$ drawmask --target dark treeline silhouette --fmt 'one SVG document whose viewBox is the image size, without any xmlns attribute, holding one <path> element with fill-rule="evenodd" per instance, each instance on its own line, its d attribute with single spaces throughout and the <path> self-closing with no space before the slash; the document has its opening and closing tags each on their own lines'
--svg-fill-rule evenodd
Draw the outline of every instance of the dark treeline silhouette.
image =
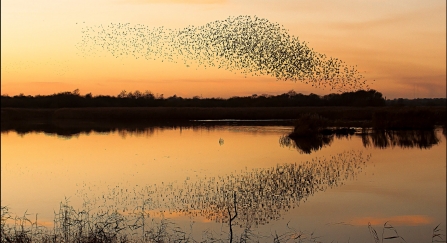
<svg viewBox="0 0 447 243">
<path fill-rule="evenodd" d="M 73 108 L 88 107 L 281 107 L 304 106 L 354 106 L 358 107 L 373 106 L 385 106 L 386 102 L 381 93 L 374 90 L 361 90 L 353 92 L 337 93 L 321 96 L 314 94 L 305 95 L 292 90 L 286 93 L 278 95 L 270 95 L 264 94 L 260 95 L 254 94 L 250 96 L 238 97 L 232 97 L 227 99 L 221 98 L 204 98 L 197 96 L 190 98 L 183 98 L 175 95 L 166 98 L 162 95 L 154 95 L 151 91 L 139 92 L 141 91 L 128 92 L 124 90 L 116 96 L 112 96 L 102 95 L 94 96 L 90 93 L 81 96 L 78 89 L 77 89 L 71 92 L 63 92 L 50 95 L 38 95 L 34 96 L 21 94 L 15 96 L 1 95 L 1 108 Z"/>
<path fill-rule="evenodd" d="M 433 129 L 436 124 L 435 120 L 440 122 L 438 124 L 445 124 L 446 120 L 439 117 L 440 114 L 433 112 L 428 109 L 420 109 L 417 107 L 412 108 L 401 108 L 397 110 L 391 111 L 377 111 L 373 114 L 372 121 L 372 125 L 374 129 L 379 130 L 404 130 L 419 129 L 428 130 Z"/>
<path fill-rule="evenodd" d="M 423 98 L 411 99 L 397 98 L 399 99 L 387 100 L 386 101 L 386 105 L 389 106 L 446 106 L 447 104 L 447 99 L 445 98 Z"/>
</svg>

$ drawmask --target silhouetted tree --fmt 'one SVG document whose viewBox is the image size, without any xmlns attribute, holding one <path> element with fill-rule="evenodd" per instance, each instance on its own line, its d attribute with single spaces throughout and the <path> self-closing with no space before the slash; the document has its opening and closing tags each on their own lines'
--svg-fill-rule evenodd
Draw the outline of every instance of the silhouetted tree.
<svg viewBox="0 0 447 243">
<path fill-rule="evenodd" d="M 80 95 L 79 88 L 71 92 L 62 92 L 50 95 L 46 95 L 26 96 L 22 93 L 12 97 L 5 95 L 1 95 L 1 107 L 34 108 L 51 108 L 74 107 L 133 107 L 156 106 L 201 107 L 288 107 L 311 106 L 355 106 L 359 107 L 372 106 L 385 106 L 387 102 L 383 97 L 381 93 L 374 90 L 360 90 L 355 92 L 339 93 L 335 93 L 322 96 L 313 93 L 306 95 L 291 90 L 286 93 L 275 95 L 264 94 L 260 95 L 254 94 L 250 96 L 234 96 L 228 99 L 218 98 L 203 98 L 200 96 L 195 96 L 191 98 L 184 98 L 174 95 L 166 99 L 163 94 L 154 94 L 146 89 L 145 93 L 138 90 L 131 92 L 123 90 L 116 96 L 100 95 L 94 96 L 90 93 L 83 96 Z M 441 104 L 445 105 L 445 99 L 442 100 L 434 99 L 432 103 L 437 105 Z M 388 101 L 391 105 L 401 104 L 399 103 Z"/>
</svg>

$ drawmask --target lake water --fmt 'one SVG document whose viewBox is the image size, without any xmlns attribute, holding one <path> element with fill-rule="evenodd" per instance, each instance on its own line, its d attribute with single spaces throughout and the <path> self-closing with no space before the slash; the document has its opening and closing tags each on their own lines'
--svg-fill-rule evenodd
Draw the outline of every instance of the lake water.
<svg viewBox="0 0 447 243">
<path fill-rule="evenodd" d="M 127 217 L 136 217 L 144 205 L 145 219 L 148 223 L 157 224 L 163 217 L 198 241 L 209 239 L 210 234 L 219 239 L 229 239 L 229 218 L 238 215 L 231 222 L 235 238 L 240 237 L 244 229 L 250 228 L 253 241 L 272 242 L 275 235 L 287 237 L 286 241 L 301 234 L 304 239 L 325 242 L 374 242 L 368 224 L 377 231 L 379 237 L 396 235 L 383 225 L 387 222 L 408 242 L 431 242 L 434 228 L 439 224 L 443 235 L 446 229 L 446 153 L 445 135 L 440 128 L 432 132 L 419 133 L 415 132 L 344 136 L 316 139 L 291 140 L 284 137 L 291 130 L 290 126 L 273 125 L 213 124 L 208 123 L 204 125 L 182 126 L 157 126 L 134 129 L 73 129 L 63 132 L 42 129 L 28 130 L 3 130 L 1 136 L 1 204 L 17 215 L 27 214 L 34 220 L 37 214 L 38 225 L 51 226 L 62 201 L 80 210 L 87 209 L 98 212 L 117 212 Z"/>
</svg>

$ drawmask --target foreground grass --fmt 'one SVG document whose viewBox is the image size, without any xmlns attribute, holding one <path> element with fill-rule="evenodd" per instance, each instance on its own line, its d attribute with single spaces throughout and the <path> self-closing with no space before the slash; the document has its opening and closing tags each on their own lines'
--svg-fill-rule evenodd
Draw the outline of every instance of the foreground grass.
<svg viewBox="0 0 447 243">
<path fill-rule="evenodd" d="M 269 237 L 257 235 L 251 228 L 245 228 L 238 236 L 232 234 L 228 237 L 210 232 L 203 232 L 200 240 L 194 239 L 191 232 L 187 232 L 167 220 L 163 219 L 156 223 L 146 224 L 148 217 L 144 212 L 136 212 L 134 218 L 130 220 L 118 212 L 108 212 L 93 213 L 88 210 L 77 211 L 67 203 L 61 203 L 59 212 L 55 213 L 53 229 L 38 225 L 37 216 L 35 221 L 28 218 L 26 212 L 22 217 L 14 216 L 10 213 L 8 207 L 1 206 L 1 242 L 49 242 L 76 242 L 80 243 L 149 242 L 157 243 L 174 242 L 269 242 L 277 243 L 288 242 L 320 242 L 314 233 L 308 234 L 292 229 L 287 225 L 287 232 L 280 234 L 274 233 Z M 379 233 L 368 223 L 368 227 L 371 237 L 375 243 L 394 242 L 407 242 L 389 222 L 385 222 L 382 229 Z M 446 242 L 439 223 L 432 231 L 431 242 Z"/>
<path fill-rule="evenodd" d="M 375 243 L 394 242 L 408 242 L 403 238 L 405 237 L 400 236 L 396 228 L 392 226 L 389 222 L 385 222 L 383 226 L 381 234 L 378 234 L 376 230 L 374 229 L 370 223 L 368 223 L 368 227 L 371 235 L 374 240 Z M 434 228 L 433 228 L 431 240 L 432 243 L 435 242 L 445 242 L 444 238 L 442 238 L 446 236 L 442 233 L 440 227 L 439 229 L 440 224 L 439 224 Z"/>
<path fill-rule="evenodd" d="M 177 242 L 272 242 L 276 243 L 285 242 L 318 242 L 313 234 L 307 235 L 301 232 L 292 229 L 287 226 L 289 230 L 285 233 L 279 234 L 276 233 L 270 236 L 261 236 L 254 233 L 250 228 L 246 228 L 238 235 L 231 233 L 218 233 L 209 231 L 203 232 L 201 239 L 194 239 L 192 235 L 192 224 L 190 231 L 184 230 L 164 218 L 156 222 L 150 219 L 148 215 L 142 211 L 135 211 L 133 215 L 127 217 L 117 211 L 110 211 L 93 213 L 89 210 L 76 210 L 71 206 L 66 203 L 61 203 L 59 212 L 55 213 L 53 229 L 39 225 L 37 218 L 34 220 L 27 217 L 29 215 L 25 213 L 22 217 L 14 216 L 10 213 L 8 207 L 1 206 L 1 242 L 80 242 L 84 243 L 121 242 L 149 242 L 154 243 Z M 272 238 L 268 241 L 266 238 Z"/>
</svg>

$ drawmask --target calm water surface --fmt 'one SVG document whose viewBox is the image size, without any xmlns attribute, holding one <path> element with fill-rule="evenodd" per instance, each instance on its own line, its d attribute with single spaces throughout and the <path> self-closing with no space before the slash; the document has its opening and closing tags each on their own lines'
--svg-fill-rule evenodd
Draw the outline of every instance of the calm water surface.
<svg viewBox="0 0 447 243">
<path fill-rule="evenodd" d="M 197 127 L 154 127 L 136 130 L 117 129 L 100 132 L 82 132 L 61 136 L 54 133 L 3 131 L 1 137 L 1 205 L 8 205 L 11 212 L 21 215 L 26 212 L 34 217 L 37 213 L 39 224 L 49 226 L 53 224 L 54 212 L 58 210 L 61 202 L 66 200 L 76 208 L 117 211 L 127 216 L 144 205 L 150 219 L 166 218 L 194 236 L 198 240 L 203 239 L 203 231 L 211 232 L 218 237 L 228 238 L 228 209 L 236 207 L 238 215 L 232 223 L 236 235 L 249 226 L 261 241 L 272 241 L 272 235 L 293 231 L 314 237 L 323 242 L 374 242 L 368 230 L 368 222 L 381 234 L 385 222 L 389 222 L 407 242 L 431 242 L 433 228 L 439 224 L 445 235 L 446 223 L 446 144 L 441 129 L 432 133 L 380 134 L 365 136 L 358 135 L 299 141 L 290 140 L 284 137 L 292 128 L 285 126 L 247 126 L 217 125 Z"/>
</svg>

